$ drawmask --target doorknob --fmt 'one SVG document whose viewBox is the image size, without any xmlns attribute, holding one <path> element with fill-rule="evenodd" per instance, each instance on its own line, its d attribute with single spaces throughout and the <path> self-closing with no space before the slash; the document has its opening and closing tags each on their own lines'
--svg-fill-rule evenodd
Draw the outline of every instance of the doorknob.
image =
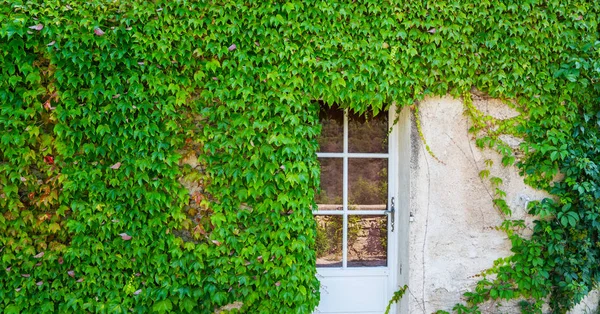
<svg viewBox="0 0 600 314">
<path fill-rule="evenodd" d="M 391 199 L 391 208 L 390 210 L 386 210 L 386 213 L 390 214 L 391 229 L 392 233 L 394 231 L 395 219 L 395 199 L 393 196 Z"/>
</svg>

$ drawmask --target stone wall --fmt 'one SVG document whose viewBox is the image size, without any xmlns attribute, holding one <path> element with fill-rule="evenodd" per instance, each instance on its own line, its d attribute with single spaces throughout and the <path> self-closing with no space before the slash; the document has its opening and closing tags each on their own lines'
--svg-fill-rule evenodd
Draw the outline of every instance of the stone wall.
<svg viewBox="0 0 600 314">
<path fill-rule="evenodd" d="M 495 229 L 505 219 L 492 205 L 493 191 L 488 179 L 480 179 L 479 172 L 485 168 L 484 162 L 487 158 L 494 162 L 490 175 L 500 177 L 504 182 L 501 188 L 507 193 L 506 200 L 513 211 L 513 218 L 525 220 L 528 226 L 533 226 L 533 218 L 524 214 L 528 202 L 545 198 L 546 194 L 525 185 L 514 167 L 502 168 L 499 155 L 494 152 L 477 149 L 472 135 L 467 132 L 471 124 L 464 113 L 464 107 L 460 99 L 445 98 L 428 98 L 419 104 L 420 120 L 424 137 L 437 159 L 428 153 L 416 130 L 414 116 L 411 123 L 410 192 L 408 262 L 409 266 L 408 285 L 410 290 L 405 296 L 408 300 L 408 313 L 431 313 L 437 310 L 450 310 L 461 298 L 462 294 L 474 288 L 481 272 L 491 267 L 495 259 L 510 255 L 510 243 L 504 233 Z M 474 104 L 485 113 L 500 119 L 508 118 L 518 114 L 499 100 L 474 99 Z M 481 311 L 485 313 L 520 313 L 514 304 L 488 303 Z M 592 313 L 598 303 L 598 297 L 595 293 L 578 306 L 572 313 Z M 518 139 L 508 137 L 503 139 L 510 145 L 518 145 Z"/>
</svg>

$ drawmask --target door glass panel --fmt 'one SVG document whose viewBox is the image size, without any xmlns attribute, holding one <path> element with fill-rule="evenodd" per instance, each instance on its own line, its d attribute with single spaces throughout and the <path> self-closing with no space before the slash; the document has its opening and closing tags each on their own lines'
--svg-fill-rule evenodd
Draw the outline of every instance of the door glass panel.
<svg viewBox="0 0 600 314">
<path fill-rule="evenodd" d="M 319 210 L 342 210 L 343 198 L 343 158 L 318 158 L 321 166 L 320 191 L 316 198 L 316 202 Z"/>
<path fill-rule="evenodd" d="M 319 147 L 319 152 L 335 152 L 339 153 L 343 152 L 344 111 L 336 105 L 330 107 L 325 104 L 321 104 L 319 119 L 322 127 L 321 134 L 318 139 Z"/>
<path fill-rule="evenodd" d="M 388 196 L 388 158 L 349 158 L 348 163 L 348 202 L 349 210 L 385 210 Z"/>
<path fill-rule="evenodd" d="M 364 267 L 387 266 L 387 216 L 364 216 L 350 215 L 348 218 L 348 256 L 347 267 Z"/>
<path fill-rule="evenodd" d="M 353 153 L 388 153 L 388 115 L 387 111 L 382 111 L 375 116 L 367 117 L 364 115 L 360 115 L 349 113 L 348 128 L 348 152 Z"/>
<path fill-rule="evenodd" d="M 341 267 L 343 253 L 342 249 L 343 227 L 343 216 L 339 215 L 314 215 L 317 225 L 316 252 L 317 259 L 316 264 L 317 267 Z"/>
</svg>

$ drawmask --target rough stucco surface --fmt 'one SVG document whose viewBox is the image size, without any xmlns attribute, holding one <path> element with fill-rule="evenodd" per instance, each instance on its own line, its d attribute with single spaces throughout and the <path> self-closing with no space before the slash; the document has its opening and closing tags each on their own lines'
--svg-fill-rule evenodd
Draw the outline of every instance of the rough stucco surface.
<svg viewBox="0 0 600 314">
<path fill-rule="evenodd" d="M 528 201 L 544 199 L 547 195 L 524 184 L 515 168 L 502 168 L 499 155 L 490 151 L 482 151 L 476 147 L 472 135 L 468 133 L 469 121 L 463 113 L 464 109 L 461 99 L 446 98 L 429 98 L 419 104 L 420 120 L 424 137 L 439 161 L 426 152 L 423 142 L 419 137 L 414 121 L 411 133 L 411 200 L 410 212 L 413 217 L 409 225 L 409 291 L 406 295 L 409 299 L 409 313 L 431 313 L 437 310 L 450 310 L 461 298 L 462 294 L 474 288 L 481 272 L 492 266 L 494 260 L 510 255 L 510 243 L 504 233 L 495 229 L 505 218 L 492 206 L 493 190 L 488 179 L 480 179 L 479 172 L 485 168 L 484 161 L 491 158 L 494 162 L 490 175 L 502 178 L 504 183 L 501 187 L 507 194 L 506 200 L 513 211 L 512 218 L 525 220 L 528 226 L 533 226 L 533 218 L 524 214 Z M 501 119 L 514 117 L 517 113 L 500 101 L 484 99 L 475 99 L 474 104 L 485 113 Z M 513 304 L 488 303 L 481 311 L 485 313 L 519 313 L 518 307 Z M 571 313 L 591 313 L 597 303 L 598 294 L 594 293 L 578 306 Z M 509 137 L 508 141 L 519 141 Z"/>
</svg>

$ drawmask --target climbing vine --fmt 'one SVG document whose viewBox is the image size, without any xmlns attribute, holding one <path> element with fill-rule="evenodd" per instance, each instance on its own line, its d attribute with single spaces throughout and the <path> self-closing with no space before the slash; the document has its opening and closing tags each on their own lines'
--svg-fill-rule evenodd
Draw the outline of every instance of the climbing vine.
<svg viewBox="0 0 600 314">
<path fill-rule="evenodd" d="M 477 311 L 477 305 L 489 299 L 524 299 L 526 311 L 538 311 L 548 296 L 553 310 L 563 313 L 597 285 L 599 273 L 600 192 L 598 131 L 600 126 L 598 16 L 600 5 L 595 1 L 340 1 L 245 2 L 241 1 L 0 1 L 0 273 L 0 310 L 7 313 L 54 312 L 212 312 L 223 309 L 248 313 L 312 312 L 319 300 L 319 284 L 315 276 L 315 226 L 311 210 L 319 177 L 315 138 L 319 132 L 316 99 L 356 111 L 377 113 L 396 101 L 399 108 L 413 105 L 427 96 L 450 94 L 465 99 L 479 147 L 501 151 L 504 165 L 517 165 L 529 185 L 550 192 L 555 198 L 531 204 L 530 213 L 539 217 L 530 239 L 515 231 L 520 222 L 508 220 L 503 227 L 510 237 L 514 254 L 498 262 L 456 311 Z M 522 116 L 507 123 L 483 119 L 468 103 L 468 94 L 473 88 L 513 103 Z M 501 142 L 499 134 L 510 134 L 524 139 L 517 152 Z M 495 203 L 507 216 L 510 212 L 499 191 Z"/>
</svg>

